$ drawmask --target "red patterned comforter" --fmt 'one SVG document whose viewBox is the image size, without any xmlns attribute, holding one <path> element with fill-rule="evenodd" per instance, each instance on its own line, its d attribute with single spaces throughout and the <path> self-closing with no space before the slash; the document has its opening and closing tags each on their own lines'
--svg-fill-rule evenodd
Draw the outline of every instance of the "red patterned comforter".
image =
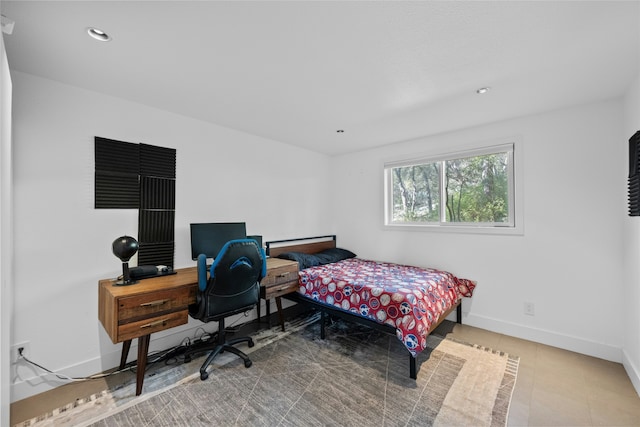
<svg viewBox="0 0 640 427">
<path fill-rule="evenodd" d="M 432 325 L 463 296 L 471 297 L 475 285 L 472 281 L 458 278 L 449 272 L 433 269 L 351 258 L 338 262 L 300 270 L 300 294 L 317 301 L 395 327 L 397 336 L 414 356 L 426 348 L 426 339 Z"/>
</svg>

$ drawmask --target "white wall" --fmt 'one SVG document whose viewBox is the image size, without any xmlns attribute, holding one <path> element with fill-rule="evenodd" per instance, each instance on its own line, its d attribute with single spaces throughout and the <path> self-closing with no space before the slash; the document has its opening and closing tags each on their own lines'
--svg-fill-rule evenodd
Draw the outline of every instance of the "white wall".
<svg viewBox="0 0 640 427">
<path fill-rule="evenodd" d="M 621 219 L 626 197 L 626 144 L 622 132 L 622 105 L 620 101 L 610 101 L 527 117 L 405 142 L 336 158 L 332 175 L 340 217 L 354 220 L 337 222 L 338 245 L 346 247 L 363 257 L 441 268 L 479 282 L 473 298 L 463 302 L 464 323 L 620 362 L 622 355 L 623 335 L 620 326 L 623 322 L 622 241 Z M 383 161 L 439 149 L 448 152 L 458 147 L 476 143 L 502 141 L 509 137 L 519 138 L 523 147 L 524 203 L 524 236 L 510 236 L 391 231 L 383 229 Z M 524 301 L 535 303 L 535 317 L 524 315 Z"/>
<path fill-rule="evenodd" d="M 269 240 L 331 232 L 329 215 L 317 206 L 327 206 L 329 198 L 329 157 L 243 133 L 14 71 L 14 110 L 15 274 L 14 343 L 29 341 L 31 358 L 49 369 L 62 371 L 67 375 L 84 377 L 118 365 L 121 346 L 112 344 L 97 318 L 97 280 L 121 274 L 121 263 L 111 252 L 111 241 L 124 234 L 137 236 L 137 210 L 97 210 L 93 208 L 94 136 L 144 143 L 177 149 L 176 251 L 175 267 L 192 266 L 188 228 L 189 222 L 246 221 L 248 234 L 260 234 Z M 12 390 L 13 401 L 59 386 L 61 382 L 23 365 L 18 368 Z M 151 351 L 166 348 L 193 334 L 200 322 L 191 320 L 189 325 L 172 331 L 152 335 Z M 131 359 L 135 358 L 136 350 L 131 348 Z"/>
<path fill-rule="evenodd" d="M 13 243 L 12 218 L 13 203 L 12 176 L 11 106 L 12 94 L 12 83 L 4 45 L 4 35 L 0 32 L 0 166 L 0 305 L 0 426 L 9 425 L 10 419 L 9 413 L 10 395 L 10 349 L 12 333 L 13 293 L 13 255 L 12 247 Z"/>
<path fill-rule="evenodd" d="M 640 217 L 629 217 L 625 210 L 623 223 L 624 285 L 624 302 L 623 306 L 624 316 L 624 342 L 623 363 L 639 394 L 640 394 L 640 311 L 638 307 L 640 300 Z M 640 74 L 631 87 L 624 101 L 624 136 L 626 141 L 640 129 Z M 628 165 L 623 172 L 628 173 Z"/>
</svg>

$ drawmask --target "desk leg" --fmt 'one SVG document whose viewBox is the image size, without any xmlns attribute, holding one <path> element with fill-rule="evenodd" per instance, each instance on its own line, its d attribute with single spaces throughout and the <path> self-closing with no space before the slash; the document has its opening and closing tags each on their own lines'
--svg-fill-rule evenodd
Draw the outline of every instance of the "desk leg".
<svg viewBox="0 0 640 427">
<path fill-rule="evenodd" d="M 268 299 L 264 299 L 266 308 L 266 314 L 267 320 L 269 324 L 269 328 L 271 326 L 270 317 L 270 300 Z M 259 324 L 261 321 L 261 303 L 262 299 L 258 302 L 257 307 L 257 318 Z"/>
<path fill-rule="evenodd" d="M 257 309 L 257 317 L 258 323 L 260 323 L 261 313 L 261 299 L 258 300 Z"/>
<path fill-rule="evenodd" d="M 285 331 L 285 327 L 283 314 L 281 297 L 276 297 L 276 303 L 278 311 L 279 317 L 280 322 L 283 333 Z"/>
<path fill-rule="evenodd" d="M 137 365 L 136 388 L 136 396 L 140 395 L 142 391 L 143 384 L 147 361 L 147 357 L 149 344 L 150 340 L 150 335 L 145 335 L 138 338 L 138 354 Z"/>
<path fill-rule="evenodd" d="M 268 320 L 268 324 L 270 328 L 271 327 L 270 314 L 270 301 L 271 301 L 270 299 L 266 299 L 266 315 Z"/>
<path fill-rule="evenodd" d="M 130 348 L 131 344 L 131 340 L 127 340 L 123 342 L 120 365 L 118 370 L 123 370 L 126 364 L 126 362 Z"/>
</svg>

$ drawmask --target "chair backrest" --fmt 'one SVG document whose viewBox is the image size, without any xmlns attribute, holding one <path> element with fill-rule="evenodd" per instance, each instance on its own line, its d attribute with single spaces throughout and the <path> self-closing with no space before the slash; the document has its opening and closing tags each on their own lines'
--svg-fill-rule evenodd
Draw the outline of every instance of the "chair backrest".
<svg viewBox="0 0 640 427">
<path fill-rule="evenodd" d="M 206 257 L 198 256 L 198 267 L 199 289 L 197 297 L 197 303 L 191 306 L 189 310 L 192 317 L 197 318 L 203 321 L 215 320 L 251 309 L 259 302 L 259 288 L 260 280 L 266 275 L 266 262 L 263 249 L 253 239 L 241 239 L 228 241 L 220 251 L 210 268 L 208 279 L 206 273 Z"/>
</svg>

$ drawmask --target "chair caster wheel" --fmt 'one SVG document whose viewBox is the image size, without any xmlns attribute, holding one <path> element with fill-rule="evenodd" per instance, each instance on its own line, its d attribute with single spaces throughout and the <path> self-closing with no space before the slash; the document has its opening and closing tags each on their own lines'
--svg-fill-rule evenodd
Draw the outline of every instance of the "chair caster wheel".
<svg viewBox="0 0 640 427">
<path fill-rule="evenodd" d="M 254 347 L 255 344 L 253 340 L 249 340 L 248 342 L 248 346 L 249 348 Z"/>
<path fill-rule="evenodd" d="M 244 362 L 245 368 L 248 368 L 252 366 L 252 361 L 250 360 L 245 360 Z"/>
<path fill-rule="evenodd" d="M 206 380 L 209 376 L 209 374 L 205 372 L 206 373 L 201 373 L 200 377 L 202 382 L 203 381 Z"/>
</svg>

